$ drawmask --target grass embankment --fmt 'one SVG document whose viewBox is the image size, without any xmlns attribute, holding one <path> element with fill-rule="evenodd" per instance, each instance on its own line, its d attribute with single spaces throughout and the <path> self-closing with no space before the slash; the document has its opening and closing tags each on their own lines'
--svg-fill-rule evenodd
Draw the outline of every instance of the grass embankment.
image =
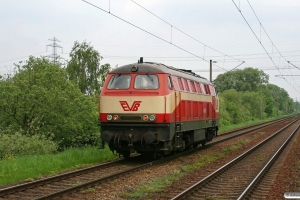
<svg viewBox="0 0 300 200">
<path fill-rule="evenodd" d="M 247 122 L 242 123 L 238 124 L 234 124 L 225 126 L 223 126 L 219 129 L 219 133 L 220 133 L 231 130 L 243 127 L 254 125 L 270 121 L 278 119 L 285 117 L 288 117 L 286 116 L 277 116 L 279 117 L 274 117 L 261 120 L 258 119 Z"/>
<path fill-rule="evenodd" d="M 101 151 L 95 147 L 85 147 L 87 148 L 75 149 L 70 149 L 60 153 L 54 154 L 27 156 L 14 157 L 8 158 L 0 161 L 0 186 L 16 183 L 23 181 L 29 181 L 49 175 L 50 175 L 70 169 L 78 168 L 89 165 L 114 159 L 117 157 L 107 148 Z"/>
</svg>

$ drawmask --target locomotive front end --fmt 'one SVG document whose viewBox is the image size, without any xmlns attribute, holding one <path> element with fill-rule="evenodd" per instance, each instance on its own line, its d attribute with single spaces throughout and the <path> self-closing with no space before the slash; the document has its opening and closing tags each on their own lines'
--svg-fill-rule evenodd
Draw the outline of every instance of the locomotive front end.
<svg viewBox="0 0 300 200">
<path fill-rule="evenodd" d="M 141 64 L 140 65 L 124 66 L 116 69 L 109 74 L 99 98 L 99 106 L 101 133 L 101 138 L 103 142 L 107 143 L 110 149 L 125 157 L 129 157 L 130 153 L 137 152 L 143 154 L 152 154 L 157 151 L 165 148 L 165 141 L 171 141 L 170 130 L 170 125 L 168 121 L 166 113 L 167 97 L 162 95 L 163 75 L 151 72 L 150 68 Z"/>
</svg>

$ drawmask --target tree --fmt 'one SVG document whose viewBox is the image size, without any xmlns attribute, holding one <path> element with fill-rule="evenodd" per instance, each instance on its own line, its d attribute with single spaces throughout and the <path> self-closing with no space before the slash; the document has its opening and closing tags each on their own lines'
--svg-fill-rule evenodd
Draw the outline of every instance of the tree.
<svg viewBox="0 0 300 200">
<path fill-rule="evenodd" d="M 229 115 L 232 121 L 231 122 L 234 124 L 236 124 L 251 120 L 252 118 L 250 111 L 244 106 L 243 97 L 241 92 L 237 92 L 236 90 L 232 89 L 228 90 L 227 90 L 219 94 L 220 98 L 226 102 L 226 110 L 228 114 L 225 115 Z M 225 113 L 222 107 L 222 112 Z M 220 104 L 221 107 L 224 105 Z M 230 120 L 227 119 L 227 121 L 230 121 Z"/>
<path fill-rule="evenodd" d="M 67 65 L 66 70 L 68 74 L 69 79 L 75 82 L 78 86 L 81 92 L 87 95 L 97 95 L 100 91 L 103 86 L 104 81 L 106 77 L 110 70 L 110 64 L 105 64 L 100 66 L 100 62 L 102 58 L 97 50 L 96 50 L 88 43 L 84 42 L 80 44 L 77 40 L 75 42 L 70 54 L 70 60 Z"/>
<path fill-rule="evenodd" d="M 273 84 L 268 84 L 267 87 L 271 94 L 274 100 L 274 106 L 276 107 L 276 111 L 277 115 L 281 113 L 285 113 L 285 114 L 289 113 L 294 112 L 294 104 L 292 103 L 293 101 L 289 96 L 287 91 Z"/>
<path fill-rule="evenodd" d="M 265 114 L 266 112 L 267 117 L 271 117 L 274 116 L 276 108 L 276 102 L 272 94 L 272 91 L 267 88 L 268 87 L 263 87 L 262 90 L 263 95 L 264 109 Z"/>
<path fill-rule="evenodd" d="M 53 64 L 48 60 L 44 58 L 38 58 L 30 57 L 28 61 L 23 65 L 17 65 L 17 73 L 12 77 L 8 78 L 1 82 L 0 87 L 0 127 L 7 128 L 8 126 L 11 130 L 18 131 L 21 129 L 25 135 L 34 135 L 41 134 L 51 138 L 58 143 L 61 148 L 65 147 L 89 145 L 97 145 L 99 142 L 99 132 L 97 124 L 97 107 L 91 98 L 82 94 L 76 85 L 66 79 L 67 75 L 65 70 Z"/>
<path fill-rule="evenodd" d="M 242 106 L 246 108 L 251 113 L 251 117 L 254 119 L 258 119 L 260 116 L 260 96 L 258 92 L 251 92 L 245 91 L 247 92 L 240 92 L 239 95 L 241 96 L 242 100 Z"/>
<path fill-rule="evenodd" d="M 222 92 L 226 90 L 233 89 L 234 89 L 239 92 L 250 91 L 257 91 L 260 86 L 267 83 L 269 78 L 267 74 L 260 70 L 252 68 L 246 68 L 242 70 L 236 70 L 227 72 L 218 76 L 214 82 L 215 86 L 216 84 L 217 91 Z"/>
</svg>

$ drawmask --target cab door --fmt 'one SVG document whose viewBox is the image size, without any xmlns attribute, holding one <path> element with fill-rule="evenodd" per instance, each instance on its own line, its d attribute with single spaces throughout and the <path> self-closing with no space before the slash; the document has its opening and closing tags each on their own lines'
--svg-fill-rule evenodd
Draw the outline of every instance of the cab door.
<svg viewBox="0 0 300 200">
<path fill-rule="evenodd" d="M 178 123 L 176 122 L 181 122 L 181 106 L 180 108 L 181 104 L 180 106 L 181 95 L 179 91 L 175 91 L 175 122 Z"/>
</svg>

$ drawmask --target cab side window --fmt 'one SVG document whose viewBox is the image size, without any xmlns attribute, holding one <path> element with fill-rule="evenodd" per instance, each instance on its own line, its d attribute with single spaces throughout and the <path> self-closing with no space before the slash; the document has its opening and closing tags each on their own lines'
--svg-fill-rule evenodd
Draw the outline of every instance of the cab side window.
<svg viewBox="0 0 300 200">
<path fill-rule="evenodd" d="M 170 90 L 173 90 L 173 86 L 172 83 L 171 78 L 172 77 L 168 76 L 168 86 Z"/>
</svg>

